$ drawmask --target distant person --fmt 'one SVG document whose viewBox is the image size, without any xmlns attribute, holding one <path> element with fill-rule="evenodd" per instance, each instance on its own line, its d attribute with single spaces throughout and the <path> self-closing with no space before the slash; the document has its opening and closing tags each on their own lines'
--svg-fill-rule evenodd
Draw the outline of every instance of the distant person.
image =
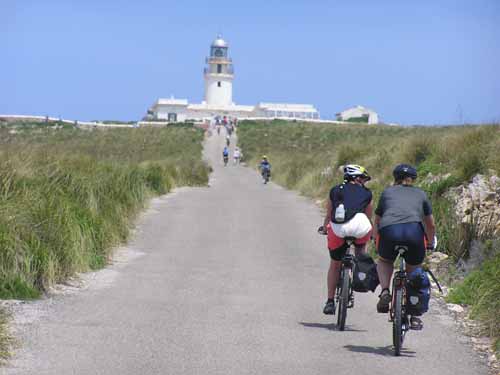
<svg viewBox="0 0 500 375">
<path fill-rule="evenodd" d="M 226 166 L 228 162 L 229 156 L 229 148 L 226 146 L 225 146 L 222 153 L 224 166 Z"/>
<path fill-rule="evenodd" d="M 230 146 L 230 136 L 228 133 L 226 136 L 226 145 L 229 146 Z"/>
<path fill-rule="evenodd" d="M 234 165 L 238 165 L 240 163 L 241 153 L 240 149 L 237 147 L 236 146 L 233 154 L 234 164 Z"/>
<path fill-rule="evenodd" d="M 349 248 L 344 237 L 355 237 L 355 251 L 357 256 L 366 252 L 366 245 L 369 241 L 372 231 L 371 219 L 372 213 L 372 192 L 365 185 L 371 178 L 364 167 L 357 165 L 345 165 L 344 170 L 344 183 L 334 186 L 330 191 L 327 203 L 327 210 L 322 229 L 327 235 L 328 247 L 331 259 L 327 277 L 327 284 L 328 298 L 323 310 L 324 314 L 330 315 L 335 313 L 335 293 L 340 273 L 341 261 Z"/>
<path fill-rule="evenodd" d="M 270 164 L 266 155 L 263 155 L 259 167 L 264 183 L 267 183 L 271 175 L 271 164 Z"/>
<path fill-rule="evenodd" d="M 431 204 L 423 190 L 413 186 L 417 176 L 416 168 L 406 164 L 400 164 L 393 169 L 394 184 L 383 191 L 380 197 L 375 213 L 375 223 L 374 232 L 376 236 L 377 250 L 379 256 L 377 264 L 377 269 L 382 290 L 377 305 L 377 312 L 382 313 L 387 313 L 392 299 L 389 287 L 394 268 L 393 264 L 397 256 L 396 245 L 404 245 L 408 247 L 408 251 L 403 254 L 406 264 L 406 270 L 408 274 L 422 266 L 426 251 L 426 239 L 430 239 L 429 249 L 433 249 L 435 242 L 435 226 Z M 411 316 L 410 327 L 417 330 L 423 327 L 421 319 L 416 316 Z"/>
</svg>

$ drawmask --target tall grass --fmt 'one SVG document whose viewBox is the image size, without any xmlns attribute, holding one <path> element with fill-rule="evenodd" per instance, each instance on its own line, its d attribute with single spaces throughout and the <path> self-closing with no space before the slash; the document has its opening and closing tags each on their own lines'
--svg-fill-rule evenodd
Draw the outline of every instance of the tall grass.
<svg viewBox="0 0 500 375">
<path fill-rule="evenodd" d="M 100 268 L 106 264 L 115 245 L 127 240 L 132 220 L 145 205 L 149 197 L 166 193 L 178 185 L 205 185 L 208 180 L 208 168 L 201 159 L 203 132 L 193 128 L 158 128 L 102 130 L 89 132 L 70 128 L 54 130 L 49 127 L 20 127 L 15 134 L 8 127 L 0 130 L 0 298 L 34 298 L 54 283 L 62 281 L 77 272 Z"/>
<path fill-rule="evenodd" d="M 338 167 L 347 163 L 354 163 L 364 165 L 374 178 L 368 185 L 373 192 L 375 204 L 382 190 L 392 182 L 392 170 L 396 164 L 405 162 L 416 165 L 420 175 L 419 184 L 429 195 L 433 204 L 440 242 L 440 250 L 447 252 L 455 259 L 467 257 L 472 240 L 479 239 L 473 224 L 462 224 L 460 218 L 455 217 L 454 209 L 444 194 L 450 187 L 466 182 L 476 174 L 481 173 L 500 175 L 500 125 L 429 127 L 399 127 L 352 124 L 346 125 L 299 123 L 280 121 L 263 122 L 242 121 L 238 130 L 239 142 L 249 162 L 255 166 L 262 154 L 267 154 L 273 167 L 273 178 L 276 182 L 310 197 L 325 200 L 331 187 L 343 179 Z M 500 312 L 497 304 L 490 308 L 475 301 L 470 301 L 478 308 L 476 316 L 482 318 L 491 328 L 492 335 L 499 337 Z M 497 278 L 493 279 L 493 272 L 484 277 L 489 281 L 479 294 L 477 301 L 484 301 L 488 293 L 493 293 L 492 283 L 499 285 Z M 447 176 L 439 180 L 427 182 L 425 177 L 429 174 Z M 497 276 L 500 265 L 497 260 L 493 266 Z M 498 299 L 498 288 L 495 295 Z"/>
<path fill-rule="evenodd" d="M 500 353 L 500 320 L 499 316 L 500 308 L 500 251 L 493 258 L 485 261 L 480 268 L 472 272 L 468 276 L 465 280 L 454 288 L 448 297 L 448 301 L 454 303 L 466 304 L 472 306 L 471 311 L 471 317 L 479 319 L 485 322 L 490 336 L 496 338 L 495 346 L 498 353 Z"/>
</svg>

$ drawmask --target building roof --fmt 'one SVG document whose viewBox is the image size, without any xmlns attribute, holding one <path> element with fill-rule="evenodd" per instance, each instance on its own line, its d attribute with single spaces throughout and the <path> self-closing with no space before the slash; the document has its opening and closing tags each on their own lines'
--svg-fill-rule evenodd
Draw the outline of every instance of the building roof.
<svg viewBox="0 0 500 375">
<path fill-rule="evenodd" d="M 308 104 L 301 104 L 279 103 L 274 103 L 262 102 L 257 105 L 257 107 L 263 110 L 278 111 L 288 111 L 313 112 L 317 112 L 316 108 L 312 105 Z"/>
<path fill-rule="evenodd" d="M 227 48 L 228 47 L 228 43 L 223 39 L 221 35 L 218 35 L 216 39 L 212 42 L 212 47 L 223 47 Z"/>
<path fill-rule="evenodd" d="M 356 106 L 351 108 L 349 108 L 341 112 L 336 114 L 337 116 L 341 115 L 340 116 L 349 114 L 353 112 L 358 113 L 372 114 L 376 114 L 376 112 L 372 110 L 359 105 Z"/>
<path fill-rule="evenodd" d="M 220 106 L 209 105 L 205 103 L 191 103 L 188 107 L 189 110 L 206 110 L 210 111 L 212 110 L 227 111 L 229 112 L 234 111 L 247 112 L 251 112 L 255 109 L 254 108 L 253 106 L 242 105 Z"/>
<path fill-rule="evenodd" d="M 163 98 L 159 98 L 155 104 L 156 105 L 172 105 L 187 106 L 188 104 L 188 100 L 186 99 L 181 99 L 169 98 L 167 99 Z"/>
</svg>

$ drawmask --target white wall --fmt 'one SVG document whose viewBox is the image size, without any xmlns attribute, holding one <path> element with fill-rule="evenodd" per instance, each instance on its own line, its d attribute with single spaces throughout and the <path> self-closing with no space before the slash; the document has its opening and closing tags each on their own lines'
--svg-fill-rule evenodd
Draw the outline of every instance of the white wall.
<svg viewBox="0 0 500 375">
<path fill-rule="evenodd" d="M 186 114 L 186 106 L 179 106 L 173 105 L 171 106 L 165 106 L 159 107 L 156 113 L 158 119 L 167 120 L 168 120 L 168 114 L 171 113 L 176 113 L 177 115 L 177 122 L 183 122 L 187 119 Z"/>
<path fill-rule="evenodd" d="M 208 105 L 213 106 L 228 106 L 232 105 L 232 78 L 226 77 L 207 75 L 205 78 L 205 100 Z M 219 81 L 222 87 L 218 87 L 218 83 Z"/>
</svg>

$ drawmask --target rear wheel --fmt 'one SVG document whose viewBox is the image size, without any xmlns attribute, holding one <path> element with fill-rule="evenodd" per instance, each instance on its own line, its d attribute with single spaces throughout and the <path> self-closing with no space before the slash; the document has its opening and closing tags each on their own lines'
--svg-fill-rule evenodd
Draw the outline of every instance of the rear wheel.
<svg viewBox="0 0 500 375">
<path fill-rule="evenodd" d="M 399 288 L 395 290 L 394 303 L 393 310 L 394 308 L 393 331 L 393 341 L 395 356 L 399 356 L 401 351 L 403 340 L 403 314 L 402 310 L 403 304 L 403 289 Z"/>
<path fill-rule="evenodd" d="M 346 317 L 347 313 L 347 309 L 349 302 L 350 278 L 350 272 L 349 268 L 342 268 L 341 283 L 341 289 L 338 304 L 338 315 L 337 326 L 339 331 L 344 331 L 345 327 Z"/>
</svg>

